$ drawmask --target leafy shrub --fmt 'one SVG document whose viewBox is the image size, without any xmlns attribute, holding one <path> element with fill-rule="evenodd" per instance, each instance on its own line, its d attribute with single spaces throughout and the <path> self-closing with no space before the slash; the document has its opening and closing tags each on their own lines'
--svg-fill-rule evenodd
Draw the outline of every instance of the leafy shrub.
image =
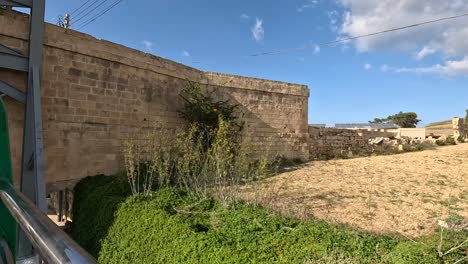
<svg viewBox="0 0 468 264">
<path fill-rule="evenodd" d="M 192 83 L 182 91 L 181 97 L 184 101 L 184 106 L 180 113 L 188 124 L 181 132 L 168 135 L 162 129 L 157 127 L 142 137 L 125 141 L 123 150 L 127 177 L 133 194 L 151 195 L 152 191 L 162 187 L 173 186 L 181 188 L 200 196 L 205 196 L 209 193 L 224 200 L 232 199 L 235 192 L 236 186 L 245 182 L 260 179 L 273 174 L 275 170 L 275 159 L 264 153 L 260 158 L 253 153 L 248 145 L 243 142 L 240 133 L 242 126 L 238 124 L 235 110 L 237 105 L 231 105 L 226 101 L 215 101 L 209 96 L 203 94 L 198 84 Z"/>
<path fill-rule="evenodd" d="M 413 146 L 407 144 L 403 144 L 402 146 L 403 150 L 403 152 L 412 152 L 416 151 L 416 148 Z"/>
<path fill-rule="evenodd" d="M 435 149 L 435 145 L 431 143 L 425 142 L 423 142 L 423 143 L 415 145 L 416 151 L 430 150 Z"/>
<path fill-rule="evenodd" d="M 125 201 L 126 197 L 131 193 L 124 175 L 114 176 L 102 176 L 88 177 L 83 179 L 74 187 L 73 212 L 73 221 L 69 231 L 74 240 L 88 251 L 92 256 L 97 256 L 101 248 L 100 240 L 106 237 L 109 229 L 114 221 L 114 213 L 120 204 Z"/>
<path fill-rule="evenodd" d="M 464 143 L 465 141 L 465 139 L 461 136 L 460 135 L 457 139 L 457 142 L 460 143 Z"/>
<path fill-rule="evenodd" d="M 447 136 L 446 142 L 445 140 L 446 145 L 456 145 L 456 141 L 454 137 L 450 136 L 448 138 Z"/>
<path fill-rule="evenodd" d="M 146 198 L 135 196 L 129 197 L 128 185 L 123 178 L 105 177 L 101 176 L 86 179 L 77 186 L 76 194 L 79 199 L 75 200 L 75 216 L 80 222 L 74 222 L 72 235 L 86 235 L 91 243 L 76 239 L 79 243 L 98 257 L 100 263 L 299 263 L 334 263 L 339 260 L 343 263 L 452 263 L 464 256 L 463 247 L 441 258 L 437 255 L 438 235 L 416 239 L 412 241 L 384 236 L 378 236 L 355 230 L 345 226 L 338 226 L 315 220 L 303 221 L 276 215 L 267 210 L 255 206 L 243 204 L 224 206 L 210 198 L 199 199 L 186 192 L 171 188 L 164 188 Z M 443 247 L 443 251 L 465 240 L 468 232 L 454 233 L 447 232 Z M 120 200 L 112 210 L 107 210 L 109 196 Z M 96 217 L 104 208 L 109 218 Z M 82 198 L 93 193 L 93 201 Z M 103 220 L 109 228 L 102 232 Z M 98 254 L 93 250 L 101 248 Z M 88 223 L 83 222 L 84 218 Z"/>
<path fill-rule="evenodd" d="M 149 197 L 153 191 L 163 187 L 173 186 L 181 188 L 200 196 L 214 195 L 226 201 L 235 198 L 237 186 L 246 182 L 257 180 L 273 175 L 277 169 L 278 162 L 267 154 L 259 158 L 251 151 L 250 146 L 239 141 L 232 123 L 226 121 L 220 117 L 217 129 L 201 133 L 202 128 L 195 123 L 175 136 L 167 136 L 159 129 L 155 129 L 141 138 L 125 140 L 123 149 L 127 177 L 133 194 L 140 194 Z"/>
<path fill-rule="evenodd" d="M 412 145 L 410 144 L 402 144 L 404 150 L 400 151 L 398 147 L 394 145 L 385 143 L 378 145 L 363 144 L 351 147 L 344 147 L 338 148 L 334 146 L 326 145 L 316 149 L 314 154 L 312 155 L 312 159 L 319 160 L 346 159 L 360 157 L 378 156 L 385 155 L 393 155 L 402 153 L 407 152 L 411 152 L 427 150 L 434 149 L 434 144 L 426 142 L 421 143 Z"/>
<path fill-rule="evenodd" d="M 443 146 L 447 145 L 446 140 L 440 139 L 436 140 L 435 143 L 439 146 Z"/>
<path fill-rule="evenodd" d="M 434 144 L 426 142 L 424 142 L 422 143 L 413 145 L 407 144 L 403 144 L 403 152 L 415 152 L 419 151 L 430 150 L 435 148 Z"/>
<path fill-rule="evenodd" d="M 170 184 L 174 181 L 175 169 L 175 163 L 177 155 L 177 146 L 172 131 L 167 131 L 156 125 L 145 134 L 140 134 L 133 138 L 124 140 L 123 145 L 123 154 L 126 174 L 132 194 L 141 194 L 146 196 L 150 195 L 152 191 L 162 186 L 166 186 Z"/>
<path fill-rule="evenodd" d="M 274 174 L 273 164 L 275 160 L 265 156 L 261 158 L 255 158 L 248 145 L 236 140 L 237 135 L 232 133 L 233 129 L 233 124 L 220 118 L 219 122 L 218 129 L 209 133 L 211 142 L 209 148 L 205 151 L 203 143 L 204 139 L 197 138 L 198 127 L 192 127 L 189 131 L 184 133 L 179 139 L 178 145 L 181 146 L 176 165 L 177 169 L 176 181 L 176 185 L 196 194 L 201 196 L 205 196 L 209 193 L 223 200 L 233 199 L 238 186 L 243 183 L 264 178 Z"/>
<path fill-rule="evenodd" d="M 218 128 L 219 120 L 222 119 L 227 122 L 230 123 L 239 129 L 242 127 L 237 123 L 236 110 L 238 105 L 232 105 L 227 101 L 216 101 L 208 95 L 203 94 L 199 84 L 190 82 L 188 86 L 181 91 L 181 98 L 183 99 L 184 103 L 183 109 L 179 111 L 181 117 L 187 121 L 191 125 L 195 124 L 204 131 L 212 131 Z"/>
</svg>

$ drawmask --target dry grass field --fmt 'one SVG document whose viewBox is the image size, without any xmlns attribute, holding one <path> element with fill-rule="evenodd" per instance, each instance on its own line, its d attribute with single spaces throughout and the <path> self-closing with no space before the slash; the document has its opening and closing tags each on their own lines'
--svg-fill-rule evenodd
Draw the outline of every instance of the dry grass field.
<svg viewBox="0 0 468 264">
<path fill-rule="evenodd" d="M 263 205 L 286 214 L 290 214 L 303 218 L 314 217 L 333 223 L 346 224 L 376 233 L 397 234 L 413 237 L 432 233 L 440 220 L 468 218 L 468 143 L 455 146 L 445 147 L 421 152 L 345 160 L 321 161 L 308 163 L 300 169 L 278 175 L 254 186 L 249 187 L 246 196 Z"/>
</svg>

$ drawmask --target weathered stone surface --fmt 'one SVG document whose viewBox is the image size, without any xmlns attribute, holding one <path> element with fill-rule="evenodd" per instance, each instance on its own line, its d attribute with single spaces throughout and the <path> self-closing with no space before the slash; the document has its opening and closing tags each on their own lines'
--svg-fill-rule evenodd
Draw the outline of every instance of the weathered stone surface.
<svg viewBox="0 0 468 264">
<path fill-rule="evenodd" d="M 309 126 L 308 130 L 309 132 L 308 146 L 309 150 L 309 159 L 324 159 L 347 156 L 358 154 L 368 147 L 370 139 L 379 138 L 392 138 L 396 136 L 395 132 L 374 131 L 345 129 L 331 128 Z"/>
<path fill-rule="evenodd" d="M 426 136 L 439 137 L 449 137 L 449 136 L 457 138 L 460 136 L 464 137 L 468 136 L 468 125 L 464 119 L 458 117 L 454 117 L 451 122 L 447 122 L 443 124 L 427 127 L 426 128 Z"/>
<path fill-rule="evenodd" d="M 327 128 L 321 128 L 309 126 L 309 139 L 308 143 L 309 147 L 309 159 L 324 159 L 335 157 L 338 155 L 347 155 L 359 149 L 368 144 L 367 139 L 360 135 L 359 131 L 345 129 Z"/>
</svg>

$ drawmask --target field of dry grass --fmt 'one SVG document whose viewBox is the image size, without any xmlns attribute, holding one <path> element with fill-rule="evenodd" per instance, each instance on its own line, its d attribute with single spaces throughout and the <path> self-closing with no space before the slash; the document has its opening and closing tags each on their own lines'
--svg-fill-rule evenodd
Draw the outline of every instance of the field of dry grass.
<svg viewBox="0 0 468 264">
<path fill-rule="evenodd" d="M 397 234 L 413 237 L 433 233 L 438 220 L 468 218 L 468 143 L 455 146 L 446 147 L 421 152 L 345 160 L 321 161 L 307 163 L 303 168 L 276 176 L 254 186 L 250 186 L 245 194 L 248 199 L 254 199 L 261 204 L 286 214 L 290 214 L 303 218 L 314 217 L 333 223 L 346 224 L 376 233 Z"/>
</svg>

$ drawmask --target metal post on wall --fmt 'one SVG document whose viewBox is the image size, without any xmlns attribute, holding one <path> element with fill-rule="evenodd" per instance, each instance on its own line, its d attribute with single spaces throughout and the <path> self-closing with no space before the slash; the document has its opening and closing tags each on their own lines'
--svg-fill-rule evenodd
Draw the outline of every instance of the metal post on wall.
<svg viewBox="0 0 468 264">
<path fill-rule="evenodd" d="M 0 0 L 0 5 L 9 8 L 15 7 L 30 8 L 29 55 L 24 55 L 20 52 L 1 44 L 0 45 L 0 68 L 24 72 L 28 74 L 28 82 L 26 92 L 23 92 L 3 80 L 0 80 L 0 94 L 3 94 L 25 104 L 24 125 L 20 189 L 23 194 L 33 202 L 41 210 L 45 213 L 47 208 L 46 201 L 44 168 L 43 147 L 42 117 L 41 110 L 41 94 L 40 83 L 43 47 L 45 0 Z M 19 230 L 17 253 L 17 259 L 35 258 L 36 255 L 31 244 L 28 240 L 23 232 Z"/>
</svg>

